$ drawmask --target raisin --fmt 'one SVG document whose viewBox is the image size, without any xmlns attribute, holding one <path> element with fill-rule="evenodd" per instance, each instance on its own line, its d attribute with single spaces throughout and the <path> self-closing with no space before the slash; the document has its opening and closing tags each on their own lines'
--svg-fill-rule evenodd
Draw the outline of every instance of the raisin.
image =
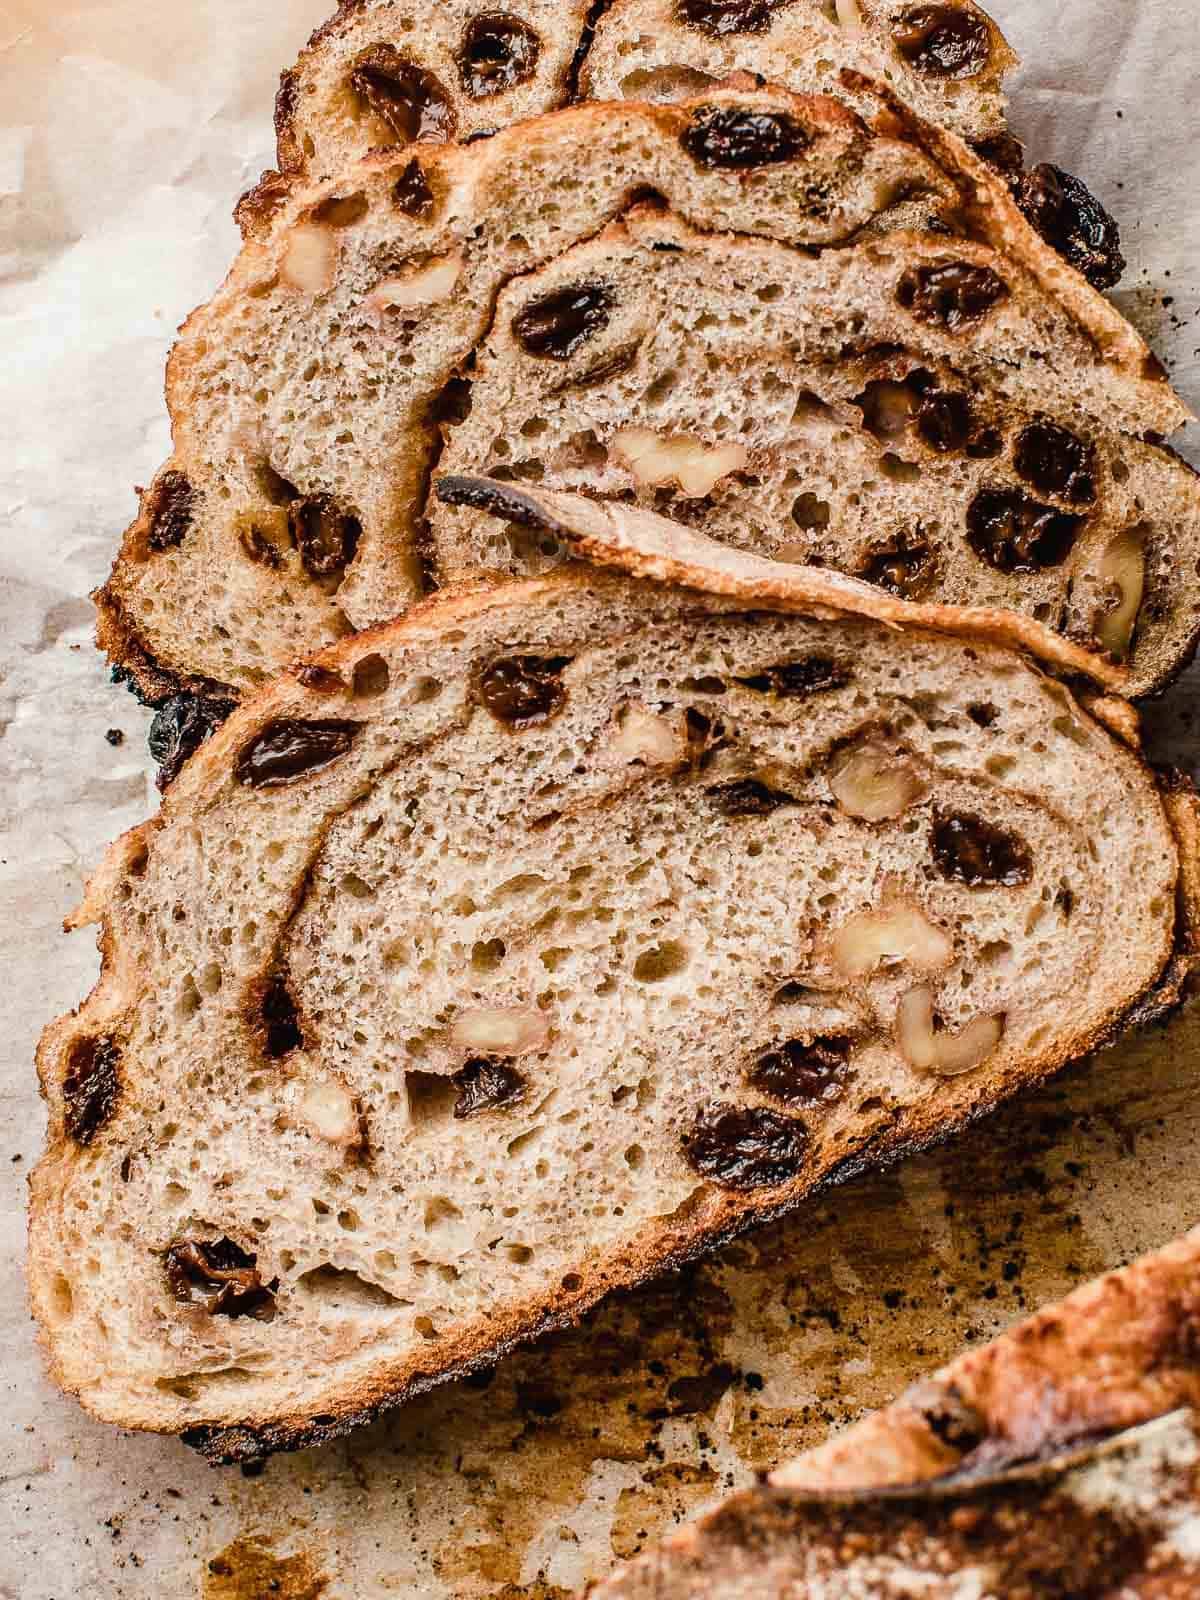
<svg viewBox="0 0 1200 1600">
<path fill-rule="evenodd" d="M 1018 489 L 984 488 L 977 494 L 967 513 L 968 542 L 979 557 L 997 570 L 1006 573 L 1030 573 L 1056 566 L 1066 559 L 1074 544 L 1083 518 L 1034 501 Z"/>
<path fill-rule="evenodd" d="M 966 452 L 971 459 L 991 459 L 1001 454 L 1004 448 L 1004 437 L 997 429 L 985 428 L 976 433 L 967 443 Z"/>
<path fill-rule="evenodd" d="M 439 81 L 433 74 L 406 60 L 394 46 L 382 43 L 373 46 L 359 57 L 350 73 L 351 86 L 369 110 L 387 126 L 398 142 L 444 142 L 454 139 L 457 122 L 449 97 Z"/>
<path fill-rule="evenodd" d="M 931 547 L 917 535 L 900 534 L 872 553 L 858 574 L 864 580 L 903 598 L 917 598 L 927 590 L 936 572 L 936 564 Z"/>
<path fill-rule="evenodd" d="M 156 786 L 163 792 L 173 782 L 186 761 L 213 733 L 235 709 L 236 702 L 230 697 L 189 692 L 182 692 L 167 698 L 157 709 L 147 737 L 151 758 L 160 765 Z"/>
<path fill-rule="evenodd" d="M 756 779 L 744 779 L 713 787 L 707 790 L 707 794 L 724 816 L 732 817 L 761 816 L 770 814 L 781 807 L 798 803 L 793 796 L 774 789 Z"/>
<path fill-rule="evenodd" d="M 511 725 L 527 725 L 547 721 L 561 709 L 566 697 L 561 675 L 571 658 L 547 658 L 531 656 L 514 656 L 496 659 L 484 671 L 480 680 L 480 697 L 487 711 L 499 721 Z"/>
<path fill-rule="evenodd" d="M 111 1037 L 78 1039 L 72 1048 L 62 1086 L 65 1128 L 68 1136 L 81 1146 L 87 1147 L 112 1116 L 120 1091 L 120 1049 Z"/>
<path fill-rule="evenodd" d="M 150 525 L 146 540 L 147 548 L 154 552 L 161 552 L 180 545 L 192 523 L 195 509 L 195 493 L 188 478 L 179 471 L 172 470 L 164 473 L 153 487 L 151 494 Z"/>
<path fill-rule="evenodd" d="M 474 17 L 465 31 L 459 62 L 460 77 L 467 94 L 474 98 L 483 98 L 505 91 L 529 80 L 535 72 L 541 46 L 539 35 L 526 23 L 506 13 L 489 13 Z"/>
<path fill-rule="evenodd" d="M 257 565 L 261 565 L 271 570 L 278 570 L 282 565 L 283 557 L 279 548 L 260 526 L 250 521 L 242 530 L 239 536 L 240 545 L 247 557 Z"/>
<path fill-rule="evenodd" d="M 1015 833 L 998 827 L 975 815 L 959 813 L 937 815 L 931 829 L 930 842 L 934 860 L 941 875 L 948 880 L 974 887 L 995 885 L 1014 887 L 1027 883 L 1032 875 L 1032 856 L 1028 845 Z"/>
<path fill-rule="evenodd" d="M 467 1062 L 462 1069 L 453 1075 L 453 1081 L 459 1091 L 453 1114 L 456 1119 L 467 1119 L 486 1111 L 507 1108 L 523 1099 L 527 1088 L 526 1079 L 508 1062 L 485 1059 L 474 1059 Z"/>
<path fill-rule="evenodd" d="M 1046 419 L 1039 419 L 1025 428 L 1018 438 L 1014 460 L 1017 473 L 1041 493 L 1055 495 L 1073 504 L 1088 504 L 1095 500 L 1095 448 L 1066 429 Z"/>
<path fill-rule="evenodd" d="M 940 324 L 951 332 L 958 332 L 977 322 L 991 309 L 1007 297 L 1009 291 L 1003 280 L 991 268 L 960 262 L 947 262 L 910 268 L 899 281 L 896 295 L 900 305 L 921 321 Z"/>
<path fill-rule="evenodd" d="M 923 396 L 917 414 L 916 425 L 919 436 L 931 448 L 943 454 L 964 450 L 969 442 L 972 431 L 972 408 L 969 396 L 959 391 L 934 389 Z"/>
<path fill-rule="evenodd" d="M 809 1144 L 807 1128 L 798 1120 L 761 1107 L 741 1107 L 717 1102 L 701 1110 L 682 1142 L 685 1158 L 697 1173 L 726 1188 L 744 1191 L 783 1184 L 800 1175 Z"/>
<path fill-rule="evenodd" d="M 338 720 L 308 721 L 278 719 L 270 722 L 241 751 L 235 764 L 235 775 L 241 784 L 256 789 L 280 787 L 325 769 L 349 751 L 361 727 L 358 723 Z"/>
<path fill-rule="evenodd" d="M 844 1092 L 851 1041 L 846 1037 L 820 1036 L 806 1043 L 794 1040 L 762 1055 L 745 1074 L 749 1086 L 791 1107 L 814 1107 L 837 1100 Z"/>
<path fill-rule="evenodd" d="M 958 79 L 975 76 L 987 66 L 991 49 L 990 33 L 986 22 L 973 11 L 945 4 L 929 4 L 908 8 L 893 22 L 892 35 L 899 52 L 908 65 L 923 76 Z"/>
<path fill-rule="evenodd" d="M 1020 177 L 1014 187 L 1015 200 L 1037 232 L 1097 289 L 1109 289 L 1119 281 L 1126 264 L 1120 249 L 1120 230 L 1116 221 L 1080 179 L 1046 162 Z"/>
<path fill-rule="evenodd" d="M 302 1046 L 304 1041 L 295 1004 L 285 974 L 277 973 L 270 978 L 264 991 L 261 1005 L 265 1054 L 272 1060 L 281 1059 Z"/>
<path fill-rule="evenodd" d="M 849 667 L 826 656 L 812 656 L 794 661 L 769 666 L 752 675 L 735 680 L 743 686 L 762 693 L 772 693 L 784 698 L 800 698 L 845 687 L 852 680 Z"/>
<path fill-rule="evenodd" d="M 273 1321 L 278 1280 L 265 1284 L 257 1267 L 257 1255 L 245 1251 L 228 1237 L 213 1241 L 183 1241 L 169 1247 L 164 1258 L 166 1276 L 172 1295 L 182 1303 L 202 1303 L 210 1315 L 224 1315 L 233 1318 L 248 1316 L 260 1321 Z"/>
<path fill-rule="evenodd" d="M 289 527 L 306 569 L 312 576 L 325 577 L 340 575 L 354 556 L 361 533 L 361 524 L 356 516 L 342 510 L 333 498 L 325 493 L 294 500 L 288 507 Z"/>
<path fill-rule="evenodd" d="M 607 325 L 612 315 L 613 299 L 611 291 L 603 285 L 574 285 L 553 291 L 528 303 L 512 320 L 512 333 L 527 353 L 534 356 L 565 360 Z"/>
<path fill-rule="evenodd" d="M 999 715 L 998 709 L 991 702 L 977 702 L 967 707 L 967 716 L 978 726 L 985 729 L 993 726 Z"/>
<path fill-rule="evenodd" d="M 697 111 L 682 141 L 685 149 L 698 165 L 714 169 L 739 170 L 756 168 L 791 161 L 800 156 L 811 143 L 810 135 L 790 114 L 710 106 Z"/>
<path fill-rule="evenodd" d="M 764 32 L 771 26 L 774 13 L 790 0 L 678 0 L 677 10 L 680 20 L 685 24 L 716 37 L 734 34 Z"/>
<path fill-rule="evenodd" d="M 435 204 L 435 196 L 420 162 L 414 157 L 403 170 L 393 187 L 392 194 L 394 203 L 405 215 L 422 220 L 426 219 L 432 214 Z"/>
</svg>

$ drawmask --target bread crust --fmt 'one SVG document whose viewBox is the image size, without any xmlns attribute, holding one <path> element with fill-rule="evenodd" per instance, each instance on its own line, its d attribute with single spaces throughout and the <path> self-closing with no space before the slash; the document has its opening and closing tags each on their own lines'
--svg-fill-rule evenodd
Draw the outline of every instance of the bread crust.
<svg viewBox="0 0 1200 1600">
<path fill-rule="evenodd" d="M 577 568 L 505 587 L 472 583 L 422 604 L 396 623 L 346 639 L 273 684 L 237 712 L 188 763 L 165 797 L 161 814 L 114 845 L 71 926 L 99 920 L 103 966 L 99 984 L 78 1012 L 48 1028 L 38 1051 L 38 1068 L 50 1109 L 50 1146 L 32 1177 L 30 1289 L 54 1376 L 98 1415 L 128 1426 L 177 1431 L 214 1461 L 244 1461 L 337 1436 L 417 1393 L 498 1360 L 507 1350 L 541 1332 L 573 1323 L 603 1296 L 684 1262 L 753 1226 L 790 1212 L 815 1192 L 927 1148 L 987 1112 L 1022 1085 L 1042 1079 L 1112 1037 L 1129 1013 L 1124 1000 L 1080 1035 L 1053 1040 L 1034 1061 L 961 1088 L 886 1128 L 848 1155 L 754 1203 L 724 1191 L 710 1192 L 696 1212 L 649 1227 L 599 1267 L 579 1273 L 576 1285 L 441 1340 L 436 1361 L 376 1361 L 363 1373 L 338 1381 L 303 1414 L 248 1415 L 237 1420 L 181 1421 L 168 1407 L 154 1414 L 92 1392 L 63 1364 L 52 1333 L 57 1201 L 66 1171 L 83 1157 L 66 1139 L 61 1085 L 72 1042 L 118 1024 L 136 1002 L 147 975 L 133 969 L 120 937 L 120 892 L 131 871 L 143 870 L 161 832 L 174 821 L 207 812 L 248 736 L 276 718 L 322 714 L 326 701 L 318 685 L 324 675 L 351 681 L 357 663 L 401 641 L 437 641 L 475 619 L 514 605 L 550 605 L 579 590 L 617 597 L 628 592 L 629 579 Z M 778 610 L 872 617 L 879 597 L 851 582 L 816 589 L 808 576 L 774 572 L 769 583 L 755 571 L 709 571 L 690 552 L 685 581 L 696 587 L 696 614 Z M 1135 754 L 1114 743 L 1113 755 L 1150 808 L 1158 806 L 1155 778 Z M 637 574 L 651 569 L 658 558 L 614 547 L 605 558 Z M 1146 990 L 1158 984 L 1171 956 L 1171 927 L 1166 925 Z M 948 613 L 940 621 L 961 637 L 970 627 L 961 617 Z M 979 639 L 1011 638 L 1007 619 L 1001 628 L 986 624 Z"/>
</svg>

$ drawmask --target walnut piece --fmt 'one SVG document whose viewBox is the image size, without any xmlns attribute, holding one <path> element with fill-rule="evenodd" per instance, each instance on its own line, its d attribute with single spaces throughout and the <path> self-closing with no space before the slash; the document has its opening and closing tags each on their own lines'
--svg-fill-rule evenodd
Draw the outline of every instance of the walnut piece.
<svg viewBox="0 0 1200 1600">
<path fill-rule="evenodd" d="M 639 761 L 648 766 L 669 765 L 681 760 L 686 752 L 686 734 L 683 718 L 680 714 L 666 715 L 655 713 L 639 702 L 630 702 L 621 709 L 616 719 L 613 737 L 605 752 L 605 759 L 622 767 Z"/>
<path fill-rule="evenodd" d="M 916 906 L 898 902 L 881 910 L 860 913 L 843 924 L 833 936 L 831 952 L 834 965 L 848 979 L 861 979 L 882 966 L 906 966 L 920 972 L 935 972 L 947 966 L 954 956 L 951 938 Z"/>
<path fill-rule="evenodd" d="M 972 1071 L 982 1064 L 998 1047 L 1004 1031 L 1003 1015 L 978 1015 L 955 1035 L 935 1027 L 933 992 L 927 985 L 911 991 L 902 998 L 897 1012 L 896 1039 L 903 1056 L 914 1068 L 942 1077 L 956 1076 Z"/>
<path fill-rule="evenodd" d="M 422 263 L 395 277 L 382 281 L 367 298 L 365 304 L 368 313 L 378 320 L 389 312 L 419 310 L 441 302 L 449 297 L 461 277 L 463 262 L 461 254 L 454 252 Z"/>
<path fill-rule="evenodd" d="M 338 251 L 338 243 L 332 230 L 314 223 L 298 225 L 292 233 L 280 267 L 280 277 L 285 284 L 304 293 L 315 296 L 326 292 L 333 287 Z"/>
<path fill-rule="evenodd" d="M 461 1013 L 450 1028 L 453 1045 L 467 1049 L 473 1056 L 516 1056 L 541 1049 L 545 1045 L 550 1029 L 549 1017 L 536 1010 L 495 1007 L 483 1007 Z"/>
<path fill-rule="evenodd" d="M 730 444 L 710 447 L 691 435 L 661 435 L 647 429 L 634 427 L 620 430 L 613 438 L 612 448 L 640 484 L 652 488 L 675 482 L 688 498 L 703 498 L 724 478 L 747 465 L 748 454 L 742 445 Z"/>
<path fill-rule="evenodd" d="M 899 817 L 927 794 L 928 786 L 911 759 L 876 742 L 868 742 L 847 753 L 830 776 L 830 787 L 841 809 L 849 816 L 870 822 L 890 820 Z"/>
<path fill-rule="evenodd" d="M 1145 553 L 1139 529 L 1126 529 L 1110 541 L 1099 560 L 1098 573 L 1105 600 L 1095 625 L 1096 637 L 1105 649 L 1121 659 L 1128 654 L 1136 622 L 1144 597 L 1146 573 Z"/>
<path fill-rule="evenodd" d="M 297 1107 L 297 1117 L 300 1123 L 318 1137 L 338 1145 L 346 1146 L 358 1142 L 361 1134 L 358 1111 L 353 1097 L 343 1085 L 334 1079 L 321 1079 L 308 1084 L 303 1091 Z"/>
</svg>

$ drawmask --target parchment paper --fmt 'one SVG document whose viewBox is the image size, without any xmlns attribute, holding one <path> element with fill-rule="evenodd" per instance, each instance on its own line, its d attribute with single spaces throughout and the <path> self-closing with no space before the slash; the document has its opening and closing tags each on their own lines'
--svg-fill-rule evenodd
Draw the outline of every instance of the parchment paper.
<svg viewBox="0 0 1200 1600">
<path fill-rule="evenodd" d="M 41 1025 L 82 998 L 97 969 L 90 939 L 57 932 L 105 842 L 157 803 L 143 746 L 147 716 L 108 676 L 92 647 L 89 590 L 103 577 L 134 496 L 167 452 L 161 368 L 176 323 L 221 280 L 236 243 L 229 206 L 271 158 L 269 112 L 276 76 L 333 0 L 7 0 L 0 4 L 0 409 L 5 447 L 0 455 L 0 933 L 6 958 L 0 1008 L 0 1596 L 7 1600 L 412 1596 L 556 1600 L 701 1504 L 889 1397 L 908 1380 L 1037 1303 L 1176 1234 L 1198 1219 L 1200 1016 L 1194 1013 L 1075 1072 L 948 1150 L 842 1192 L 788 1225 L 763 1231 L 700 1268 L 602 1310 L 586 1328 L 506 1362 L 487 1387 L 456 1386 L 335 1447 L 271 1462 L 259 1478 L 211 1471 L 175 1442 L 124 1435 L 89 1421 L 43 1378 L 22 1286 L 24 1175 L 40 1150 L 43 1121 L 30 1060 Z M 1200 127 L 1194 90 L 1200 46 L 1190 8 L 1172 0 L 995 0 L 993 10 L 1028 63 L 1014 90 L 1014 123 L 1037 155 L 1083 173 L 1120 215 L 1131 265 L 1120 300 L 1170 361 L 1185 396 L 1199 404 Z M 1196 769 L 1195 676 L 1154 714 L 1156 749 Z"/>
</svg>

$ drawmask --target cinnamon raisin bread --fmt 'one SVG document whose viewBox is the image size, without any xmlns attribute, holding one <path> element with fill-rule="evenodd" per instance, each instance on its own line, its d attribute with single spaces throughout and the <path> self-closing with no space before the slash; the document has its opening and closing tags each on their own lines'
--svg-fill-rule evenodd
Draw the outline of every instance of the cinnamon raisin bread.
<svg viewBox="0 0 1200 1600">
<path fill-rule="evenodd" d="M 373 156 L 338 182 L 294 187 L 261 236 L 248 241 L 221 292 L 187 322 L 168 369 L 175 455 L 149 489 L 100 602 L 102 645 L 156 697 L 175 683 L 242 692 L 318 646 L 397 613 L 421 595 L 428 560 L 447 565 L 425 526 L 427 481 L 448 418 L 470 412 L 451 452 L 461 466 L 480 413 L 469 400 L 470 363 L 487 338 L 501 288 L 578 248 L 629 258 L 630 282 L 652 281 L 638 264 L 643 249 L 667 282 L 702 262 L 710 238 L 720 236 L 730 303 L 714 352 L 709 401 L 697 424 L 703 466 L 745 450 L 741 390 L 752 373 L 770 417 L 826 416 L 816 391 L 830 385 L 832 415 L 840 370 L 894 343 L 934 372 L 954 370 L 993 404 L 1066 426 L 1085 459 L 1066 485 L 1058 448 L 1048 446 L 1023 480 L 1001 459 L 981 540 L 1020 547 L 1009 564 L 1041 566 L 1069 529 L 1086 545 L 1096 498 L 1119 495 L 1118 436 L 1172 431 L 1187 414 L 1133 330 L 1031 231 L 1001 183 L 958 140 L 893 111 L 883 133 L 832 100 L 729 88 L 680 105 L 586 105 L 508 130 L 485 142 Z M 685 398 L 672 394 L 674 316 L 658 334 L 648 325 L 653 299 L 613 304 L 604 280 L 556 279 L 552 298 L 519 305 L 523 360 L 604 408 L 602 447 Z M 934 483 L 978 472 L 968 452 L 892 450 L 873 437 L 848 445 L 847 471 L 876 452 L 880 509 L 909 503 L 914 469 Z M 1195 573 L 1161 555 L 1191 488 L 1185 469 L 1164 461 L 1162 496 L 1144 509 L 1154 607 L 1183 606 Z M 759 347 L 778 325 L 779 299 L 809 295 L 777 370 L 764 370 Z M 723 502 L 767 500 L 750 461 L 713 486 Z M 761 436 L 762 470 L 774 486 L 791 433 Z M 605 234 L 650 189 L 667 209 Z M 1106 430 L 1111 440 L 1089 476 L 1088 440 Z M 1056 580 L 1034 574 L 1027 603 L 1035 609 Z M 1019 586 L 982 561 L 987 583 L 1006 594 Z M 615 420 L 612 395 L 628 395 L 629 417 Z M 532 433 L 514 463 L 540 459 Z M 914 530 L 880 526 L 879 540 Z M 501 381 L 487 347 L 488 382 Z"/>
<path fill-rule="evenodd" d="M 219 1461 L 248 1458 L 324 1438 L 581 1313 L 611 1289 L 647 1277 L 839 1180 L 927 1145 L 1100 1043 L 1180 981 L 1171 956 L 1190 927 L 1174 816 L 1188 808 L 1061 683 L 1010 646 L 1068 648 L 1014 615 L 936 617 L 885 597 L 887 621 L 863 612 L 855 584 L 720 553 L 711 568 L 691 559 L 686 590 L 580 566 L 506 585 L 466 586 L 332 647 L 244 704 L 182 770 L 156 818 L 115 845 L 73 923 L 100 922 L 104 972 L 90 998 L 46 1033 L 38 1060 L 50 1111 L 50 1146 L 32 1181 L 30 1285 L 57 1379 L 100 1418 L 180 1434 Z"/>
<path fill-rule="evenodd" d="M 774 1474 L 766 1487 L 740 1495 L 591 1591 L 597 1600 L 807 1600 L 853 1594 L 859 1600 L 919 1595 L 934 1600 L 1115 1600 L 1119 1596 L 1188 1600 L 1200 1591 L 1200 1501 L 1194 1467 L 1200 1452 L 1200 1230 L 1174 1244 L 1075 1292 L 979 1350 L 972 1351 L 826 1446 Z"/>
</svg>

